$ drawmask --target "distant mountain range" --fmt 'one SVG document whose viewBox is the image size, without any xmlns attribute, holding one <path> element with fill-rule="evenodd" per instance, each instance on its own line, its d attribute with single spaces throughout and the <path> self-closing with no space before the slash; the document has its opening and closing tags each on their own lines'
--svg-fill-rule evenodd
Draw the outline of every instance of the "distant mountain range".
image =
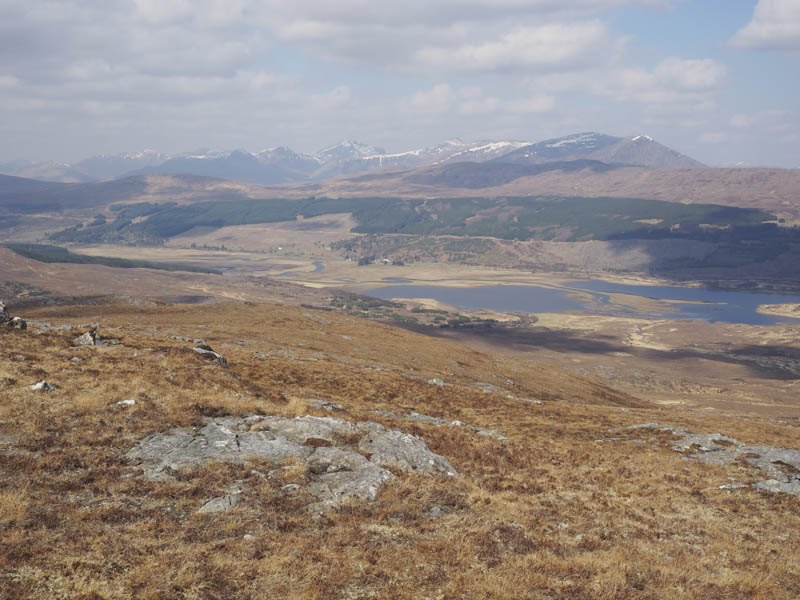
<svg viewBox="0 0 800 600">
<path fill-rule="evenodd" d="M 669 167 L 702 167 L 701 163 L 660 144 L 648 136 L 618 137 L 589 132 L 534 143 L 514 141 L 486 141 L 467 143 L 457 139 L 444 142 L 435 146 L 398 153 L 388 153 L 383 149 L 351 140 L 346 140 L 312 154 L 298 153 L 287 147 L 272 148 L 254 154 L 243 150 L 225 151 L 206 150 L 169 156 L 149 149 L 142 152 L 94 156 L 72 165 L 48 162 L 34 164 L 17 161 L 0 165 L 0 173 L 39 180 L 71 183 L 96 181 L 141 174 L 186 174 L 220 178 L 267 185 L 314 181 L 384 169 L 404 169 L 460 163 L 501 163 L 509 165 L 526 166 L 581 160 L 592 161 L 612 166 Z"/>
<path fill-rule="evenodd" d="M 641 135 L 630 138 L 623 138 L 590 132 L 576 134 L 548 140 L 525 146 L 502 156 L 495 162 L 530 165 L 559 161 L 569 161 L 583 159 L 598 161 L 611 165 L 651 167 L 656 168 L 689 168 L 706 166 L 699 162 L 659 143 L 649 136 Z"/>
</svg>

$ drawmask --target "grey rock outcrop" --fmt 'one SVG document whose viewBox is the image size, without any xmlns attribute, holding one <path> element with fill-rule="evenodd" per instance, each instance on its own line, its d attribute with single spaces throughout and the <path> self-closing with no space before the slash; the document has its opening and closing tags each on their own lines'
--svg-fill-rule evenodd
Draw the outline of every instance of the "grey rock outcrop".
<svg viewBox="0 0 800 600">
<path fill-rule="evenodd" d="M 264 459 L 277 464 L 292 462 L 307 466 L 310 480 L 305 489 L 318 500 L 310 506 L 312 510 L 320 512 L 337 507 L 350 500 L 371 501 L 377 498 L 383 485 L 394 477 L 386 467 L 401 471 L 438 475 L 457 476 L 456 471 L 446 459 L 430 451 L 424 441 L 419 437 L 370 422 L 353 423 L 339 419 L 307 416 L 292 418 L 272 416 L 251 416 L 246 418 L 224 417 L 210 420 L 194 434 L 178 429 L 150 435 L 125 455 L 126 460 L 141 466 L 146 477 L 152 480 L 167 480 L 183 470 L 213 461 L 237 462 L 252 459 Z M 236 501 L 227 495 L 211 499 L 200 511 L 219 512 L 233 507 Z"/>
<path fill-rule="evenodd" d="M 6 325 L 13 328 L 21 330 L 27 329 L 27 322 L 19 317 L 11 317 L 7 310 L 6 304 L 0 299 L 0 325 Z"/>
<path fill-rule="evenodd" d="M 358 443 L 358 450 L 363 453 L 369 454 L 371 461 L 381 466 L 393 468 L 403 471 L 410 471 L 431 474 L 444 474 L 448 476 L 453 476 L 457 475 L 456 471 L 446 459 L 431 452 L 421 438 L 398 430 L 389 430 L 378 424 L 368 423 L 363 425 L 368 432 Z"/>
<path fill-rule="evenodd" d="M 193 351 L 199 354 L 204 359 L 208 361 L 215 362 L 226 368 L 229 366 L 227 360 L 219 353 L 213 350 L 210 346 L 203 344 L 193 348 Z"/>
<path fill-rule="evenodd" d="M 241 496 L 244 488 L 239 484 L 232 484 L 228 489 L 226 495 L 214 498 L 206 502 L 197 512 L 203 514 L 209 514 L 226 512 L 238 506 L 241 500 Z"/>
<path fill-rule="evenodd" d="M 679 438 L 669 442 L 673 450 L 687 454 L 691 458 L 715 465 L 729 465 L 735 462 L 741 462 L 760 470 L 770 478 L 754 485 L 760 489 L 796 494 L 800 494 L 800 450 L 796 450 L 764 445 L 748 445 L 728 436 L 717 433 L 705 434 L 696 434 L 681 428 L 651 423 L 624 428 L 628 430 L 668 431 Z"/>
<path fill-rule="evenodd" d="M 31 385 L 26 388 L 31 391 L 44 392 L 48 392 L 56 390 L 56 386 L 49 383 L 45 380 L 43 380 L 35 384 Z"/>
<path fill-rule="evenodd" d="M 73 339 L 73 344 L 81 346 L 93 346 L 97 345 L 97 338 L 96 329 L 92 329 L 78 336 Z"/>
<path fill-rule="evenodd" d="M 197 512 L 202 514 L 226 512 L 237 506 L 240 501 L 240 494 L 230 494 L 212 499 L 205 503 Z"/>
<path fill-rule="evenodd" d="M 27 330 L 27 322 L 19 317 L 14 317 L 6 324 L 9 326 L 16 329 L 23 330 Z"/>
</svg>

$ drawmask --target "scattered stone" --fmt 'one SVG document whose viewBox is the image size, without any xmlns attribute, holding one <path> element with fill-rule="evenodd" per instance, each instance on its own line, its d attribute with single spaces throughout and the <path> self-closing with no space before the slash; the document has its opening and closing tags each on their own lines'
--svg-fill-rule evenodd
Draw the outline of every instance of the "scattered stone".
<svg viewBox="0 0 800 600">
<path fill-rule="evenodd" d="M 445 383 L 442 379 L 438 378 L 432 378 L 427 381 L 428 384 L 437 386 L 442 387 L 444 387 Z"/>
<path fill-rule="evenodd" d="M 240 503 L 241 497 L 241 493 L 234 493 L 208 500 L 197 512 L 204 514 L 211 514 L 215 513 L 226 512 L 236 507 Z"/>
<path fill-rule="evenodd" d="M 73 341 L 74 344 L 82 346 L 95 346 L 97 338 L 96 329 L 91 329 L 83 334 L 74 338 Z"/>
<path fill-rule="evenodd" d="M 218 363 L 227 369 L 229 366 L 227 360 L 220 354 L 212 349 L 210 346 L 203 344 L 193 348 L 193 351 L 199 354 L 206 360 Z"/>
<path fill-rule="evenodd" d="M 26 387 L 29 391 L 48 392 L 58 389 L 55 386 L 49 383 L 45 380 L 43 380 L 35 384 Z"/>
<path fill-rule="evenodd" d="M 27 330 L 27 322 L 19 317 L 14 317 L 6 324 L 9 326 L 16 329 L 23 330 Z"/>
<path fill-rule="evenodd" d="M 479 388 L 485 393 L 500 392 L 505 392 L 506 390 L 495 385 L 488 383 L 482 382 L 478 382 L 473 385 Z"/>
<path fill-rule="evenodd" d="M 81 363 L 82 361 L 83 360 L 79 357 L 72 357 L 71 359 L 70 357 L 70 362 L 77 363 Z"/>
<path fill-rule="evenodd" d="M 315 409 L 320 409 L 325 410 L 329 412 L 338 411 L 344 410 L 343 405 L 339 403 L 328 401 L 314 399 L 309 402 L 309 407 Z"/>
<path fill-rule="evenodd" d="M 741 483 L 730 483 L 724 484 L 710 489 L 723 490 L 732 490 L 744 488 L 749 487 L 745 484 Z"/>
<path fill-rule="evenodd" d="M 718 433 L 706 434 L 695 434 L 681 428 L 662 425 L 655 423 L 648 423 L 624 428 L 624 430 L 642 430 L 670 432 L 678 438 L 669 442 L 673 450 L 684 453 L 690 458 L 716 465 L 728 465 L 738 461 L 759 469 L 771 479 L 754 484 L 756 488 L 800 495 L 800 450 L 787 449 L 778 447 L 757 445 L 746 445 L 730 437 Z"/>
<path fill-rule="evenodd" d="M 432 519 L 437 519 L 441 518 L 444 514 L 444 512 L 441 508 L 437 506 L 433 506 L 427 511 L 424 514 L 427 518 Z"/>
<path fill-rule="evenodd" d="M 125 407 L 134 406 L 137 402 L 133 399 L 126 399 L 116 402 L 117 407 L 118 406 Z"/>
<path fill-rule="evenodd" d="M 0 299 L 0 323 L 16 329 L 23 330 L 27 330 L 27 322 L 19 317 L 11 317 L 8 312 L 5 303 Z"/>
<path fill-rule="evenodd" d="M 373 413 L 386 417 L 401 420 L 419 422 L 430 424 L 438 427 L 442 426 L 457 427 L 466 427 L 479 435 L 505 441 L 509 439 L 498 432 L 488 429 L 473 425 L 468 425 L 458 420 L 452 421 L 448 421 L 442 418 L 430 416 L 412 411 L 405 415 L 401 415 L 390 411 L 382 410 L 372 410 Z"/>
<path fill-rule="evenodd" d="M 256 415 L 244 418 L 223 417 L 210 420 L 194 434 L 178 429 L 150 435 L 125 455 L 126 459 L 143 467 L 145 477 L 155 481 L 170 480 L 180 471 L 213 461 L 239 462 L 251 459 L 264 459 L 277 464 L 289 462 L 307 466 L 311 480 L 305 488 L 318 500 L 310 507 L 315 513 L 337 508 L 349 500 L 371 501 L 376 499 L 385 483 L 394 477 L 387 467 L 401 471 L 457 476 L 456 471 L 446 459 L 431 452 L 422 438 L 370 422 L 353 423 L 339 419 L 307 416 L 292 418 Z M 207 502 L 200 512 L 218 512 L 232 508 L 232 492 Z M 304 486 L 297 484 L 287 484 L 281 488 L 287 492 Z M 281 469 L 269 471 L 268 478 L 280 477 Z"/>
<path fill-rule="evenodd" d="M 170 339 L 197 344 L 206 344 L 206 341 L 202 339 L 193 338 L 181 335 L 171 335 Z"/>
</svg>

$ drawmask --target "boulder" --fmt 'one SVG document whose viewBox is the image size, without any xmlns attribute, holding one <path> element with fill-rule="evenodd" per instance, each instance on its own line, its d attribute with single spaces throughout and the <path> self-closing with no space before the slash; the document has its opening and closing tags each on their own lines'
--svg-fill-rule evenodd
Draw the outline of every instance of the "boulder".
<svg viewBox="0 0 800 600">
<path fill-rule="evenodd" d="M 92 329 L 73 339 L 73 344 L 81 346 L 93 346 L 97 345 L 97 340 L 96 329 Z"/>
<path fill-rule="evenodd" d="M 240 501 L 240 494 L 231 494 L 215 498 L 205 503 L 197 512 L 203 514 L 226 512 L 237 506 Z"/>
<path fill-rule="evenodd" d="M 11 318 L 7 310 L 5 303 L 0 299 L 0 324 L 4 324 L 10 322 Z"/>
<path fill-rule="evenodd" d="M 49 383 L 45 380 L 43 380 L 26 388 L 31 391 L 45 392 L 49 392 L 57 389 L 55 386 Z"/>
<path fill-rule="evenodd" d="M 23 330 L 27 330 L 27 322 L 19 317 L 14 317 L 6 324 L 9 326 L 16 329 Z"/>
<path fill-rule="evenodd" d="M 226 512 L 236 507 L 240 503 L 243 490 L 241 484 L 234 484 L 228 487 L 228 491 L 226 495 L 214 498 L 206 502 L 197 512 L 203 514 L 209 514 Z"/>
<path fill-rule="evenodd" d="M 193 351 L 199 354 L 204 359 L 213 362 L 215 362 L 226 368 L 229 366 L 227 360 L 220 354 L 207 345 L 200 345 L 193 348 Z"/>
</svg>

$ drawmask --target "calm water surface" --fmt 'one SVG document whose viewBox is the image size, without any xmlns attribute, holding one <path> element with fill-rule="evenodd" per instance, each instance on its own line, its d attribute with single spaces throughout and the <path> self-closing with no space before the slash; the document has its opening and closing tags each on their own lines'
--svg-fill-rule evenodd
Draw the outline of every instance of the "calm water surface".
<svg viewBox="0 0 800 600">
<path fill-rule="evenodd" d="M 800 295 L 755 293 L 669 286 L 639 286 L 619 284 L 602 281 L 588 281 L 571 284 L 570 289 L 590 293 L 594 298 L 594 303 L 581 301 L 568 295 L 568 290 L 523 286 L 493 286 L 466 288 L 451 288 L 440 286 L 388 286 L 369 291 L 370 295 L 383 299 L 394 298 L 430 298 L 468 310 L 487 309 L 502 312 L 519 312 L 528 313 L 579 310 L 597 312 L 597 305 L 610 305 L 608 294 L 628 294 L 652 299 L 678 301 L 665 307 L 663 312 L 642 313 L 618 304 L 602 313 L 626 316 L 640 316 L 700 319 L 711 322 L 737 323 L 767 325 L 779 323 L 800 323 L 800 320 L 760 314 L 755 311 L 760 304 L 800 303 Z"/>
</svg>

